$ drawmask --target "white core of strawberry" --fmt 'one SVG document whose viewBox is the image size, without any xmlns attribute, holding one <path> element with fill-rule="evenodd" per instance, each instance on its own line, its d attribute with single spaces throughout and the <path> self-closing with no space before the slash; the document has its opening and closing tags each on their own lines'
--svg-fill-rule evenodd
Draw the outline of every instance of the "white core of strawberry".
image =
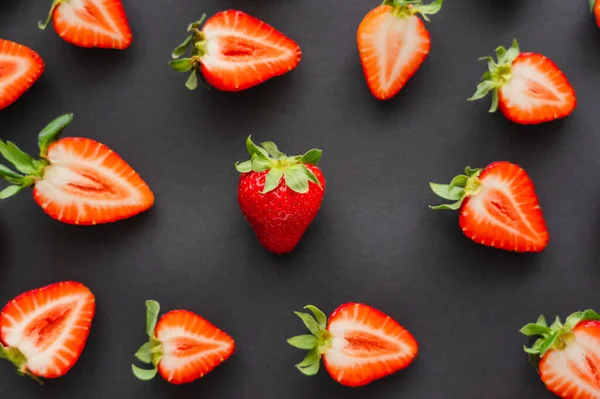
<svg viewBox="0 0 600 399">
<path fill-rule="evenodd" d="M 530 111 L 544 104 L 551 104 L 560 105 L 564 103 L 564 94 L 557 90 L 553 81 L 534 64 L 529 60 L 513 64 L 512 69 L 512 78 L 500 89 L 508 106 Z M 553 101 L 546 98 L 535 98 L 528 94 L 532 84 L 535 86 L 540 86 L 554 94 L 559 101 Z"/>
<path fill-rule="evenodd" d="M 69 1 L 61 4 L 60 12 L 58 15 L 59 21 L 66 20 L 66 25 L 68 28 L 62 32 L 56 32 L 61 36 L 65 35 L 73 26 L 80 26 L 95 32 L 97 33 L 96 37 L 106 35 L 114 38 L 115 44 L 125 39 L 116 23 L 108 12 L 103 0 L 69 0 Z M 102 14 L 103 18 L 110 25 L 111 30 L 105 29 L 95 24 L 93 24 L 81 18 L 81 15 L 89 14 L 86 8 L 86 3 L 92 3 L 98 11 Z M 97 46 L 97 41 L 93 44 Z"/>
<path fill-rule="evenodd" d="M 10 347 L 19 349 L 27 359 L 27 369 L 31 371 L 35 374 L 46 374 L 51 366 L 55 368 L 54 372 L 60 373 L 60 368 L 55 362 L 55 360 L 62 362 L 65 367 L 69 363 L 56 354 L 60 350 L 69 350 L 63 346 L 65 342 L 72 337 L 70 335 L 76 324 L 82 315 L 82 309 L 88 299 L 87 295 L 83 294 L 72 294 L 49 302 L 43 306 L 38 306 L 35 302 L 36 310 L 26 314 L 19 308 L 17 303 L 12 304 L 20 311 L 23 318 L 18 322 L 7 314 L 2 315 L 14 324 L 10 328 L 3 329 L 3 336 L 6 344 Z M 38 347 L 37 342 L 40 337 L 36 335 L 26 335 L 26 330 L 29 325 L 38 318 L 53 308 L 62 307 L 73 309 L 69 312 L 67 319 L 64 322 L 64 327 L 53 343 L 42 351 Z"/>
<path fill-rule="evenodd" d="M 376 79 L 379 77 L 381 86 L 388 89 L 394 84 L 397 77 L 402 71 L 404 66 L 408 64 L 421 47 L 424 40 L 418 32 L 419 28 L 419 20 L 415 17 L 400 17 L 391 13 L 388 13 L 380 17 L 380 25 L 377 30 L 372 34 L 376 37 L 369 39 L 378 46 L 379 60 L 379 66 L 381 73 L 369 79 Z M 371 60 L 367 56 L 362 62 L 367 62 Z M 376 57 L 375 52 L 371 57 Z"/>
<path fill-rule="evenodd" d="M 0 63 L 2 62 L 15 63 L 16 65 L 17 72 L 10 75 L 4 75 L 0 76 L 0 95 L 5 87 L 9 87 L 15 82 L 33 66 L 31 60 L 17 56 L 5 55 L 0 55 Z"/>
<path fill-rule="evenodd" d="M 210 338 L 193 334 L 187 331 L 183 328 L 161 328 L 156 338 L 160 341 L 162 345 L 163 355 L 160 362 L 161 368 L 169 371 L 168 381 L 174 378 L 177 370 L 185 367 L 188 363 L 193 362 L 211 355 L 215 353 L 223 353 L 230 349 L 230 344 L 221 340 Z M 179 348 L 179 341 L 183 339 L 188 340 L 191 342 L 196 342 L 200 345 L 207 345 L 214 346 L 215 349 L 198 352 L 191 356 L 184 357 L 175 355 Z"/>
<path fill-rule="evenodd" d="M 587 394 L 593 397 L 600 397 L 600 388 L 596 385 L 590 384 L 580 377 L 587 374 L 592 382 L 597 379 L 596 370 L 590 370 L 588 354 L 600 355 L 600 350 L 596 339 L 585 334 L 577 334 L 576 339 L 568 343 L 565 349 L 561 350 L 553 350 L 546 355 L 544 373 L 545 383 L 550 386 L 560 386 L 567 383 L 572 386 L 570 394 L 570 397 L 583 397 Z"/>
</svg>

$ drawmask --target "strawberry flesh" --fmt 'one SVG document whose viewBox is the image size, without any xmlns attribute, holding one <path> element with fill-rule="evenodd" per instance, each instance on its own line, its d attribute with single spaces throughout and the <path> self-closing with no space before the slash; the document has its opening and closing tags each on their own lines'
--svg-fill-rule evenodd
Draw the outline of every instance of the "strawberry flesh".
<svg viewBox="0 0 600 399">
<path fill-rule="evenodd" d="M 478 179 L 481 185 L 479 192 L 465 199 L 460 212 L 459 224 L 465 235 L 480 244 L 517 252 L 537 252 L 542 250 L 546 247 L 549 240 L 549 236 L 539 203 L 533 184 L 526 172 L 517 165 L 506 162 L 496 162 L 485 168 L 480 174 Z"/>
<path fill-rule="evenodd" d="M 203 318 L 191 312 L 183 310 L 176 310 L 168 313 L 161 317 L 155 329 L 156 339 L 160 341 L 162 345 L 163 355 L 158 366 L 158 371 L 163 378 L 173 384 L 180 384 L 187 383 L 202 377 L 226 360 L 232 355 L 235 349 L 235 344 L 232 338 Z"/>
<path fill-rule="evenodd" d="M 154 196 L 144 181 L 121 157 L 102 144 L 88 138 L 64 138 L 49 146 L 47 157 L 50 165 L 45 168 L 43 178 L 37 181 L 34 188 L 34 199 L 48 215 L 62 222 L 70 224 L 91 225 L 111 222 L 131 217 L 150 208 L 154 202 Z"/>
<path fill-rule="evenodd" d="M 430 50 L 430 36 L 422 20 L 414 15 L 399 15 L 391 5 L 381 5 L 369 12 L 359 26 L 357 34 L 358 49 L 364 74 L 371 92 L 378 100 L 387 100 L 397 95 L 407 82 L 417 71 L 428 55 Z"/>
<path fill-rule="evenodd" d="M 42 58 L 34 51 L 22 45 L 11 41 L 0 39 L 0 110 L 6 107 L 14 102 L 34 84 L 42 74 L 45 68 Z"/>
<path fill-rule="evenodd" d="M 296 67 L 300 61 L 302 56 L 299 46 L 293 41 L 271 26 L 258 19 L 240 11 L 228 10 L 219 13 L 207 20 L 202 30 L 205 37 L 206 54 L 201 57 L 201 72 L 208 83 L 219 90 L 230 91 L 240 91 L 256 85 L 276 76 L 283 75 Z"/>
<path fill-rule="evenodd" d="M 95 310 L 95 298 L 88 288 L 78 282 L 62 282 L 21 294 L 6 305 L 0 314 L 0 340 L 8 350 L 17 349 L 25 356 L 26 362 L 19 366 L 21 372 L 27 372 L 39 377 L 56 378 L 66 374 L 77 361 L 86 343 Z"/>
<path fill-rule="evenodd" d="M 327 329 L 331 335 L 331 345 L 323 355 L 324 364 L 330 375 L 341 384 L 354 387 L 361 386 L 405 368 L 414 360 L 418 352 L 418 346 L 416 341 L 410 333 L 395 321 L 380 311 L 367 305 L 355 303 L 348 303 L 341 306 L 330 316 Z"/>
</svg>

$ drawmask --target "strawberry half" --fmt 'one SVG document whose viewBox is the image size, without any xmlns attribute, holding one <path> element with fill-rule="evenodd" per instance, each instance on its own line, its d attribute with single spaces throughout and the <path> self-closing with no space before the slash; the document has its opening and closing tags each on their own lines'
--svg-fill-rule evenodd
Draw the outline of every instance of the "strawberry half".
<svg viewBox="0 0 600 399">
<path fill-rule="evenodd" d="M 0 358 L 6 359 L 14 364 L 19 375 L 27 375 L 41 382 L 37 377 L 56 378 L 64 375 L 72 368 L 79 358 L 86 343 L 95 311 L 95 298 L 87 287 L 77 282 L 68 281 L 54 284 L 24 293 L 9 302 L 0 313 Z"/>
<path fill-rule="evenodd" d="M 37 23 L 40 29 L 45 29 L 52 18 L 55 31 L 65 41 L 81 47 L 88 48 L 126 49 L 132 44 L 132 35 L 123 5 L 121 0 L 54 0 L 46 21 Z"/>
<path fill-rule="evenodd" d="M 425 20 L 429 22 L 428 15 L 435 14 L 441 10 L 443 0 L 437 0 L 430 4 L 424 6 L 420 0 L 385 0 L 382 5 L 378 6 L 367 14 L 360 24 L 357 33 L 358 48 L 364 74 L 371 93 L 379 100 L 387 100 L 397 95 L 407 82 L 417 71 L 428 55 L 430 50 L 430 36 L 423 22 L 416 14 L 421 14 Z"/>
<path fill-rule="evenodd" d="M 150 208 L 154 202 L 154 196 L 144 181 L 121 157 L 104 145 L 93 140 L 85 138 L 59 138 L 63 130 L 72 120 L 72 115 L 68 114 L 56 119 L 43 129 L 38 138 L 41 159 L 37 160 L 22 151 L 14 143 L 0 141 L 0 154 L 20 172 L 20 174 L 0 164 L 0 176 L 12 184 L 0 192 L 0 199 L 11 197 L 27 187 L 33 186 L 33 197 L 40 207 L 52 218 L 68 224 L 91 225 L 111 222 L 131 217 Z"/>
<path fill-rule="evenodd" d="M 295 366 L 305 375 L 312 376 L 318 373 L 321 357 L 330 376 L 343 385 L 354 387 L 363 386 L 375 380 L 392 374 L 407 367 L 418 354 L 418 344 L 411 334 L 393 319 L 373 307 L 358 303 L 346 303 L 335 309 L 328 321 L 325 314 L 317 308 L 311 305 L 304 307 L 313 313 L 314 317 L 307 313 L 295 312 L 312 334 L 296 336 L 288 340 L 289 344 L 300 349 L 309 350 L 306 358 Z"/>
<path fill-rule="evenodd" d="M 593 13 L 594 13 L 597 25 L 600 27 L 600 1 L 596 0 L 590 0 L 590 8 Z"/>
<path fill-rule="evenodd" d="M 0 39 L 0 110 L 15 102 L 20 97 L 37 81 L 42 74 L 45 68 L 42 58 L 35 52 L 27 47 L 11 41 Z"/>
<path fill-rule="evenodd" d="M 277 254 L 287 253 L 294 249 L 317 214 L 323 201 L 326 180 L 317 165 L 321 157 L 322 151 L 318 149 L 311 149 L 303 155 L 289 156 L 282 153 L 273 142 L 265 142 L 257 147 L 248 136 L 246 144 L 251 160 L 236 164 L 236 168 L 241 174 L 238 186 L 238 201 L 242 212 L 254 230 L 261 244 L 270 251 Z"/>
<path fill-rule="evenodd" d="M 564 74 L 551 60 L 540 54 L 520 52 L 518 43 L 515 39 L 511 48 L 507 50 L 503 47 L 496 48 L 497 62 L 491 57 L 483 57 L 479 59 L 488 62 L 489 71 L 485 72 L 475 94 L 468 101 L 473 101 L 485 97 L 488 93 L 492 92 L 492 104 L 489 112 L 495 112 L 498 107 L 509 120 L 521 124 L 537 124 L 563 118 L 571 114 L 576 106 L 576 98 L 574 90 Z"/>
<path fill-rule="evenodd" d="M 549 236 L 536 193 L 532 182 L 524 170 L 517 165 L 507 162 L 495 162 L 482 169 L 466 168 L 465 175 L 456 176 L 449 185 L 430 183 L 431 188 L 438 196 L 456 203 L 429 207 L 435 210 L 446 209 L 455 210 L 460 209 L 459 225 L 466 236 L 480 244 L 510 251 L 523 252 L 540 252 L 548 245 Z"/>
<path fill-rule="evenodd" d="M 186 85 L 191 90 L 197 88 L 198 72 L 205 82 L 220 90 L 236 92 L 247 89 L 274 77 L 285 74 L 295 68 L 301 60 L 302 54 L 298 44 L 264 22 L 241 11 L 229 10 L 218 13 L 207 20 L 201 31 L 200 28 L 206 16 L 188 26 L 189 36 L 173 51 L 172 56 L 175 60 L 168 63 L 178 72 L 191 72 Z M 187 52 L 190 47 L 190 57 L 178 59 Z"/>
<path fill-rule="evenodd" d="M 600 365 L 600 316 L 594 310 L 588 310 L 581 312 L 576 312 L 569 316 L 563 324 L 558 316 L 550 327 L 542 314 L 535 323 L 526 324 L 520 331 L 525 336 L 540 336 L 531 348 L 524 347 L 525 352 L 529 355 L 530 361 L 535 368 L 549 391 L 564 399 L 595 399 L 600 398 L 600 379 L 599 375 Z"/>
<path fill-rule="evenodd" d="M 144 381 L 151 380 L 158 373 L 171 384 L 181 384 L 191 382 L 204 376 L 230 357 L 235 349 L 235 343 L 231 337 L 200 316 L 185 310 L 177 310 L 169 312 L 158 319 L 160 305 L 155 300 L 146 301 L 147 313 L 146 331 L 150 340 L 141 347 L 135 355 L 138 360 L 144 363 L 153 365 L 152 369 L 142 369 L 132 364 L 133 374 L 139 379 Z"/>
</svg>

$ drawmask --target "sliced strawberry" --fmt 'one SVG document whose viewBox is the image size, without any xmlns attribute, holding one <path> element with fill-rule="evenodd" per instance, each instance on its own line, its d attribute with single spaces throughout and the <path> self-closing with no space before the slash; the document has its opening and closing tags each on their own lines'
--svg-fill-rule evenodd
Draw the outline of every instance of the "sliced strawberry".
<svg viewBox="0 0 600 399">
<path fill-rule="evenodd" d="M 66 374 L 77 361 L 86 343 L 95 311 L 95 298 L 88 288 L 77 282 L 68 281 L 54 284 L 22 294 L 7 304 L 0 314 L 0 338 L 4 347 L 0 352 L 0 358 L 3 355 L 14 363 L 20 373 L 47 378 L 56 378 Z"/>
<path fill-rule="evenodd" d="M 0 169 L 0 176 L 12 184 L 0 193 L 0 198 L 7 198 L 17 193 L 26 187 L 34 185 L 33 195 L 36 202 L 52 218 L 68 224 L 91 225 L 112 222 L 131 217 L 150 208 L 154 202 L 154 196 L 144 181 L 121 157 L 104 145 L 93 140 L 85 138 L 67 138 L 58 140 L 59 136 L 72 119 L 72 115 L 63 115 L 46 127 L 39 135 L 40 152 L 43 159 L 35 160 L 21 151 L 13 143 L 0 141 L 0 153 L 24 176 L 6 169 Z"/>
<path fill-rule="evenodd" d="M 331 315 L 328 322 L 326 316 L 319 310 L 312 306 L 305 307 L 313 312 L 315 318 L 306 313 L 296 312 L 313 335 L 304 335 L 292 338 L 288 342 L 294 347 L 310 350 L 304 361 L 297 365 L 298 369 L 307 375 L 317 374 L 319 367 L 319 360 L 322 355 L 324 364 L 330 376 L 343 385 L 354 387 L 365 385 L 375 380 L 392 374 L 408 366 L 418 354 L 418 344 L 412 335 L 395 321 L 378 310 L 367 305 L 356 303 L 348 303 L 339 307 Z"/>
<path fill-rule="evenodd" d="M 599 27 L 600 27 L 600 1 L 596 0 L 590 0 L 590 4 L 592 9 L 595 16 L 596 22 Z"/>
<path fill-rule="evenodd" d="M 600 398 L 600 316 L 591 309 L 584 312 L 577 312 L 567 318 L 563 325 L 559 318 L 550 326 L 547 325 L 544 317 L 540 316 L 536 323 L 531 323 L 523 327 L 521 331 L 525 336 L 541 336 L 531 348 L 525 348 L 533 365 L 538 369 L 540 377 L 549 391 L 564 399 L 595 399 Z"/>
<path fill-rule="evenodd" d="M 33 85 L 39 78 L 42 74 L 45 68 L 42 58 L 35 52 L 27 47 L 11 41 L 0 39 L 0 109 L 7 107 L 15 101 Z"/>
<path fill-rule="evenodd" d="M 231 337 L 200 316 L 185 310 L 177 310 L 169 312 L 160 318 L 156 325 L 156 321 L 160 307 L 156 301 L 147 301 L 148 314 L 147 332 L 151 340 L 142 346 L 135 356 L 141 361 L 155 366 L 154 370 L 144 370 L 133 366 L 134 375 L 140 379 L 147 380 L 153 378 L 157 370 L 164 379 L 173 384 L 181 384 L 190 382 L 202 377 L 226 360 L 232 355 L 235 349 L 235 343 Z"/>
<path fill-rule="evenodd" d="M 445 199 L 456 200 L 455 204 L 432 207 L 434 209 L 460 209 L 459 225 L 467 237 L 480 244 L 511 251 L 524 252 L 540 252 L 548 245 L 549 236 L 536 193 L 532 182 L 524 170 L 517 165 L 506 162 L 497 162 L 489 165 L 483 170 L 467 168 L 466 175 L 457 176 L 449 186 L 431 184 L 433 191 Z"/>
<path fill-rule="evenodd" d="M 441 7 L 442 1 L 426 6 L 416 4 L 400 5 L 391 1 L 386 1 L 383 5 L 379 6 L 368 13 L 359 26 L 357 33 L 358 50 L 367 84 L 372 94 L 379 100 L 385 100 L 394 97 L 417 71 L 428 55 L 430 50 L 430 36 L 422 20 L 414 14 L 422 11 L 424 16 L 438 12 Z"/>
<path fill-rule="evenodd" d="M 520 53 L 516 39 L 509 51 L 500 46 L 497 50 L 498 63 L 490 57 L 482 58 L 488 61 L 489 69 L 484 75 L 476 93 L 470 100 L 481 99 L 491 91 L 493 98 L 490 112 L 494 112 L 498 105 L 505 116 L 511 121 L 522 124 L 536 124 L 546 122 L 565 117 L 571 114 L 576 106 L 576 99 L 574 90 L 563 73 L 551 60 L 540 54 L 532 53 Z"/>
<path fill-rule="evenodd" d="M 123 5 L 121 0 L 54 0 L 48 19 L 45 23 L 40 23 L 40 28 L 45 29 L 52 16 L 55 30 L 61 38 L 68 42 L 81 47 L 91 48 L 93 47 L 115 49 L 126 49 L 132 44 L 132 35 Z"/>
<path fill-rule="evenodd" d="M 208 19 L 200 33 L 199 28 L 203 19 L 190 25 L 188 31 L 192 33 L 173 53 L 174 59 L 183 55 L 191 43 L 191 57 L 174 61 L 170 63 L 177 71 L 184 72 L 192 70 L 192 75 L 187 85 L 192 90 L 197 84 L 196 70 L 199 69 L 207 83 L 222 91 L 239 91 L 244 90 L 277 76 L 285 74 L 295 68 L 301 60 L 302 54 L 299 45 L 265 22 L 240 11 L 228 10 L 219 13 Z"/>
</svg>

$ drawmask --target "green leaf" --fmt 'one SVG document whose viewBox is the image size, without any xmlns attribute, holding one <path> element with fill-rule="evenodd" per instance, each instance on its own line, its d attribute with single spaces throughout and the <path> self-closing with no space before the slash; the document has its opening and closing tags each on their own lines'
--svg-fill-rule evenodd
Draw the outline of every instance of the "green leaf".
<svg viewBox="0 0 600 399">
<path fill-rule="evenodd" d="M 555 321 L 550 325 L 550 329 L 551 328 L 555 330 L 562 328 L 562 324 L 560 319 L 561 318 L 557 316 L 555 319 Z"/>
<path fill-rule="evenodd" d="M 300 162 L 306 164 L 310 164 L 317 165 L 321 158 L 322 154 L 322 150 L 318 149 L 312 149 L 308 151 L 300 158 Z"/>
<path fill-rule="evenodd" d="M 8 357 L 6 353 L 6 349 L 0 342 L 0 359 L 7 359 Z"/>
<path fill-rule="evenodd" d="M 0 165 L 0 177 L 4 178 L 6 180 L 10 183 L 16 184 L 18 185 L 22 185 L 24 176 L 21 175 L 13 171 L 7 167 L 1 164 Z"/>
<path fill-rule="evenodd" d="M 323 329 L 326 327 L 327 323 L 327 316 L 319 309 L 313 305 L 308 305 L 304 307 L 304 308 L 310 311 L 314 314 L 315 318 L 318 323 Z"/>
<path fill-rule="evenodd" d="M 193 38 L 193 35 L 189 35 L 182 43 L 173 50 L 172 55 L 172 59 L 176 59 L 180 57 L 185 54 Z"/>
<path fill-rule="evenodd" d="M 0 139 L 0 154 L 8 161 L 13 164 L 16 169 L 25 174 L 35 174 L 38 172 L 35 168 L 33 162 L 33 158 L 24 152 L 19 149 L 16 145 L 11 142 L 4 142 Z"/>
<path fill-rule="evenodd" d="M 283 176 L 283 172 L 279 169 L 271 169 L 267 175 L 265 185 L 263 189 L 262 194 L 265 194 L 275 189 L 279 186 L 281 179 Z"/>
<path fill-rule="evenodd" d="M 551 332 L 550 328 L 546 326 L 540 325 L 533 323 L 529 323 L 520 329 L 520 331 L 523 335 L 528 336 L 535 336 L 542 335 L 542 336 Z"/>
<path fill-rule="evenodd" d="M 507 51 L 504 58 L 504 63 L 508 64 L 512 64 L 513 61 L 519 56 L 520 52 L 519 45 L 516 39 L 514 39 L 512 44 L 510 48 Z"/>
<path fill-rule="evenodd" d="M 260 144 L 268 153 L 271 157 L 277 160 L 282 158 L 286 155 L 280 151 L 274 142 L 264 142 Z"/>
<path fill-rule="evenodd" d="M 595 5 L 597 0 L 589 0 L 590 2 L 590 12 L 593 12 Z"/>
<path fill-rule="evenodd" d="M 5 199 L 17 194 L 18 193 L 26 187 L 27 186 L 11 185 L 0 191 L 0 199 Z"/>
<path fill-rule="evenodd" d="M 303 194 L 309 192 L 309 183 L 308 179 L 306 175 L 303 171 L 296 169 L 288 169 L 284 171 L 284 178 L 287 186 L 292 190 L 298 193 Z"/>
<path fill-rule="evenodd" d="M 246 141 L 246 147 L 248 152 L 251 156 L 255 154 L 265 159 L 268 159 L 269 155 L 267 151 L 263 148 L 255 145 L 251 139 L 251 136 L 249 136 Z"/>
<path fill-rule="evenodd" d="M 465 187 L 468 180 L 468 177 L 464 175 L 458 175 L 453 178 L 448 187 L 449 191 L 456 188 L 463 188 Z"/>
<path fill-rule="evenodd" d="M 135 357 L 139 360 L 144 363 L 149 364 L 152 362 L 152 355 L 151 351 L 152 347 L 152 342 L 148 341 L 140 347 L 136 353 L 135 352 Z"/>
<path fill-rule="evenodd" d="M 538 356 L 543 357 L 546 352 L 551 348 L 552 348 L 557 339 L 559 335 L 559 332 L 556 332 L 543 342 L 543 343 L 540 348 L 540 352 Z"/>
<path fill-rule="evenodd" d="M 313 376 L 317 374 L 319 370 L 320 366 L 320 361 L 318 361 L 306 367 L 302 367 L 296 366 L 304 375 L 309 376 Z"/>
<path fill-rule="evenodd" d="M 498 107 L 498 100 L 499 102 L 498 93 L 498 89 L 493 89 L 492 92 L 491 97 L 492 95 L 492 99 L 490 107 L 488 111 L 489 113 L 493 113 L 497 111 Z"/>
<path fill-rule="evenodd" d="M 588 309 L 589 310 L 585 310 L 582 314 L 582 321 L 593 320 L 600 320 L 600 314 L 596 313 L 594 310 Z"/>
<path fill-rule="evenodd" d="M 293 312 L 299 317 L 300 317 L 304 324 L 311 333 L 316 336 L 320 336 L 322 330 L 318 322 L 310 315 L 306 313 L 300 312 Z"/>
<path fill-rule="evenodd" d="M 197 87 L 198 81 L 197 77 L 197 73 L 195 69 L 193 69 L 188 79 L 185 84 L 186 88 L 187 88 L 190 90 L 195 90 Z"/>
<path fill-rule="evenodd" d="M 258 172 L 264 171 L 270 169 L 273 165 L 272 161 L 271 160 L 260 155 L 256 153 L 252 155 L 251 164 L 251 166 L 253 171 Z"/>
<path fill-rule="evenodd" d="M 287 340 L 288 344 L 296 348 L 300 349 L 304 349 L 308 350 L 316 347 L 318 343 L 317 337 L 313 335 L 302 335 L 294 337 Z"/>
<path fill-rule="evenodd" d="M 193 60 L 189 58 L 184 58 L 180 59 L 169 61 L 169 65 L 176 71 L 181 73 L 190 71 L 193 67 Z M 195 76 L 195 72 L 194 70 L 194 74 Z M 196 84 L 197 86 L 197 81 Z"/>
<path fill-rule="evenodd" d="M 187 31 L 190 32 L 195 28 L 197 28 L 201 26 L 205 19 L 207 15 L 204 13 L 198 21 L 193 22 L 188 25 Z"/>
<path fill-rule="evenodd" d="M 73 118 L 73 114 L 66 114 L 57 118 L 51 122 L 39 133 L 38 138 L 38 144 L 40 152 L 40 156 L 44 158 L 47 154 L 47 151 L 50 145 L 57 141 L 65 128 L 72 122 Z"/>
<path fill-rule="evenodd" d="M 247 173 L 251 171 L 252 169 L 251 164 L 251 160 L 248 160 L 240 163 L 239 162 L 235 164 L 236 170 L 241 173 Z"/>
<path fill-rule="evenodd" d="M 471 177 L 480 173 L 482 169 L 480 168 L 472 168 L 468 166 L 465 168 L 465 172 L 468 177 Z"/>
<path fill-rule="evenodd" d="M 296 166 L 298 166 L 302 173 L 304 173 L 307 179 L 320 187 L 321 187 L 321 183 L 316 176 L 312 170 L 311 170 L 303 164 L 300 164 Z"/>
<path fill-rule="evenodd" d="M 427 21 L 429 21 L 428 15 L 432 15 L 438 13 L 441 9 L 443 4 L 443 0 L 437 0 L 427 5 L 423 5 L 421 4 L 415 5 L 415 7 L 416 11 L 421 14 L 423 18 Z"/>
<path fill-rule="evenodd" d="M 148 370 L 146 369 L 142 369 L 134 365 L 132 365 L 132 369 L 134 376 L 140 380 L 144 381 L 148 381 L 153 379 L 156 375 L 157 373 L 157 369 L 156 367 L 152 369 Z"/>
<path fill-rule="evenodd" d="M 316 348 L 310 350 L 307 354 L 303 361 L 297 364 L 296 367 L 299 370 L 304 374 L 308 376 L 312 376 L 318 373 L 320 362 L 320 356 Z"/>
<path fill-rule="evenodd" d="M 544 326 L 548 326 L 545 318 L 544 315 L 540 315 L 537 320 L 536 323 L 536 324 Z"/>
<path fill-rule="evenodd" d="M 497 83 L 494 82 L 489 80 L 488 80 L 481 82 L 477 87 L 477 89 L 473 96 L 468 99 L 468 101 L 475 101 L 485 97 L 489 92 L 493 90 L 497 87 Z"/>
<path fill-rule="evenodd" d="M 158 302 L 153 300 L 147 300 L 146 303 L 147 312 L 146 313 L 146 332 L 151 339 L 154 335 L 155 329 L 160 311 L 160 306 Z"/>
<path fill-rule="evenodd" d="M 500 46 L 495 51 L 498 62 L 501 63 L 503 62 L 501 62 L 505 56 L 507 51 L 506 50 L 504 47 Z"/>
<path fill-rule="evenodd" d="M 462 187 L 453 187 L 450 191 L 450 186 L 448 185 L 433 183 L 429 182 L 430 187 L 435 194 L 444 199 L 452 201 L 456 201 L 460 199 L 464 190 Z"/>
<path fill-rule="evenodd" d="M 443 204 L 435 206 L 429 206 L 430 209 L 437 210 L 458 210 L 462 204 L 462 200 L 460 200 L 456 202 L 451 204 Z"/>
</svg>

